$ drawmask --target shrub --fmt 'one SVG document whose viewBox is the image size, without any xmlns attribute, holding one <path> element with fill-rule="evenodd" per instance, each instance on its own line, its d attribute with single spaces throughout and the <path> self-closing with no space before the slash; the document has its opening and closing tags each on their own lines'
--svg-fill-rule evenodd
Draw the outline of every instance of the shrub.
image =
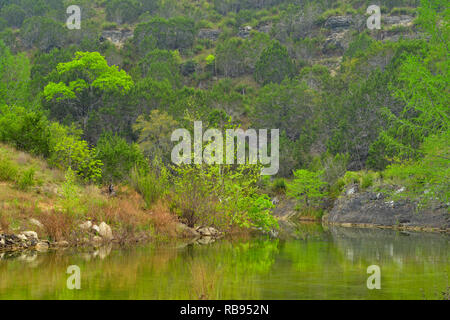
<svg viewBox="0 0 450 320">
<path fill-rule="evenodd" d="M 281 178 L 278 178 L 274 180 L 272 186 L 272 192 L 277 193 L 285 193 L 287 187 L 285 179 Z"/>
<path fill-rule="evenodd" d="M 10 106 L 0 107 L 0 140 L 14 146 L 18 149 L 26 151 L 37 155 L 50 156 L 50 132 L 49 127 L 50 123 L 44 115 L 42 111 L 38 110 L 29 110 L 22 107 Z"/>
<path fill-rule="evenodd" d="M 70 215 L 72 215 L 83 210 L 80 205 L 80 193 L 81 191 L 79 186 L 77 185 L 75 172 L 69 167 L 65 175 L 65 181 L 62 186 L 61 191 L 62 189 L 62 198 L 60 201 L 61 207 Z"/>
<path fill-rule="evenodd" d="M 50 159 L 51 164 L 60 168 L 63 169 L 71 168 L 84 182 L 97 182 L 101 177 L 102 170 L 101 168 L 103 164 L 100 160 L 96 158 L 96 150 L 89 147 L 87 142 L 78 138 L 77 136 L 71 135 L 64 135 L 56 143 L 52 151 L 52 155 Z"/>
<path fill-rule="evenodd" d="M 16 165 L 8 159 L 1 155 L 0 156 L 0 181 L 15 181 L 15 180 L 18 175 L 18 169 L 17 165 Z"/>
<path fill-rule="evenodd" d="M 373 178 L 371 174 L 364 174 L 361 179 L 361 188 L 364 190 L 372 186 L 373 184 Z"/>
<path fill-rule="evenodd" d="M 114 135 L 108 132 L 103 134 L 97 143 L 96 149 L 97 151 L 97 159 L 103 163 L 102 172 L 102 177 L 101 179 L 103 183 L 115 183 L 129 179 L 129 175 L 133 167 L 137 166 L 140 167 L 146 164 L 146 161 L 142 152 L 137 144 L 133 144 L 129 145 L 124 139 L 116 135 Z"/>
<path fill-rule="evenodd" d="M 21 190 L 25 190 L 31 187 L 35 184 L 35 178 L 34 180 L 35 173 L 35 169 L 33 168 L 28 168 L 28 169 L 21 173 L 18 177 L 17 182 L 16 180 L 17 187 Z"/>
<path fill-rule="evenodd" d="M 137 192 L 141 194 L 146 204 L 147 208 L 151 207 L 154 203 L 164 195 L 165 195 L 168 189 L 169 179 L 169 174 L 165 166 L 161 163 L 159 159 L 155 158 L 152 163 L 152 167 L 149 169 L 145 167 L 140 167 L 136 166 L 132 169 L 131 174 L 131 184 Z"/>
<path fill-rule="evenodd" d="M 321 199 L 326 196 L 327 193 L 323 190 L 327 182 L 322 181 L 321 177 L 323 173 L 322 171 L 317 172 L 313 172 L 306 170 L 295 170 L 294 173 L 294 180 L 287 185 L 287 191 L 288 195 L 297 199 L 297 200 L 301 201 L 300 206 L 304 209 L 308 209 L 312 208 L 317 207 Z"/>
</svg>

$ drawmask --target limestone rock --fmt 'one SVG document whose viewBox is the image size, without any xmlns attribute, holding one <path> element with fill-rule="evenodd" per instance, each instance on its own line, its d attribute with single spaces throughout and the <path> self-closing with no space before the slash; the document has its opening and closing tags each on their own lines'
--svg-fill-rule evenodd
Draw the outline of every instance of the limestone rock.
<svg viewBox="0 0 450 320">
<path fill-rule="evenodd" d="M 49 246 L 49 244 L 47 242 L 41 241 L 36 244 L 35 249 L 40 252 L 46 252 L 48 250 Z"/>
<path fill-rule="evenodd" d="M 99 225 L 99 228 L 98 232 L 101 237 L 107 240 L 111 240 L 113 239 L 113 235 L 112 230 L 110 226 L 104 222 L 103 222 Z"/>
<path fill-rule="evenodd" d="M 202 227 L 197 229 L 197 232 L 200 233 L 201 236 L 212 237 L 216 237 L 220 235 L 220 232 L 214 228 L 212 227 Z"/>
<path fill-rule="evenodd" d="M 79 228 L 83 230 L 87 230 L 91 229 L 92 225 L 92 222 L 91 221 L 87 221 L 79 225 Z"/>
<path fill-rule="evenodd" d="M 195 229 L 191 228 L 186 225 L 182 223 L 177 223 L 176 227 L 177 233 L 183 236 L 192 237 L 199 237 L 200 235 Z"/>
<path fill-rule="evenodd" d="M 36 232 L 32 231 L 25 231 L 21 233 L 23 234 L 21 235 L 25 235 L 27 239 L 36 239 L 37 241 L 38 237 L 38 236 Z"/>
<path fill-rule="evenodd" d="M 99 233 L 100 229 L 98 225 L 93 225 L 92 227 L 92 231 L 93 230 L 98 233 Z"/>
<path fill-rule="evenodd" d="M 346 16 L 332 16 L 328 18 L 325 22 L 325 27 L 331 29 L 345 28 L 349 28 L 353 23 L 352 17 L 348 15 Z"/>
</svg>

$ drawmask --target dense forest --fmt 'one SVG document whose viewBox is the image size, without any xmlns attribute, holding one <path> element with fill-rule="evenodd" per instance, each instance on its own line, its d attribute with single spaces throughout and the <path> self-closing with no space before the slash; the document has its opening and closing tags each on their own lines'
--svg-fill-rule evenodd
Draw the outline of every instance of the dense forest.
<svg viewBox="0 0 450 320">
<path fill-rule="evenodd" d="M 125 232 L 147 229 L 171 232 L 165 227 L 177 217 L 189 227 L 212 226 L 221 231 L 250 228 L 270 232 L 278 227 L 272 212 L 275 197 L 296 199 L 299 214 L 320 218 L 349 184 L 415 199 L 424 207 L 436 202 L 448 205 L 450 192 L 449 101 L 449 2 L 442 0 L 342 0 L 94 0 L 0 0 L 0 179 L 5 209 L 0 215 L 1 229 L 6 230 L 13 226 L 19 212 L 38 216 L 50 238 L 68 240 L 74 225 L 87 219 L 105 221 Z M 173 130 L 183 127 L 192 133 L 194 121 L 202 121 L 204 128 L 280 129 L 279 170 L 277 176 L 260 176 L 260 165 L 174 165 L 171 160 Z M 381 7 L 381 29 L 369 29 L 366 23 L 370 4 Z M 71 4 L 81 7 L 80 29 L 67 28 L 66 22 L 70 15 L 66 10 Z M 34 193 L 29 209 L 11 204 L 23 192 Z M 108 188 L 117 196 L 108 200 L 100 197 L 101 190 Z M 35 207 L 46 196 L 52 210 Z M 27 161 L 16 161 L 17 152 L 32 154 Z M 46 190 L 53 184 L 59 185 L 56 192 Z M 397 194 L 392 186 L 402 187 L 404 192 Z M 63 218 L 54 216 L 59 212 L 68 213 Z"/>
</svg>

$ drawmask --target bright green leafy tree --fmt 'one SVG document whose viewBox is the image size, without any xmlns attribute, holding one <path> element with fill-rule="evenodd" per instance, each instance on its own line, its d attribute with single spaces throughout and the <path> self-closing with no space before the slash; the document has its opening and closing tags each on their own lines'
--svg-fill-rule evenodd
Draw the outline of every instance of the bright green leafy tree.
<svg viewBox="0 0 450 320">
<path fill-rule="evenodd" d="M 66 63 L 62 63 L 58 64 L 57 69 L 58 73 L 62 80 L 59 83 L 51 82 L 44 88 L 44 96 L 46 101 L 50 103 L 50 109 L 53 115 L 59 119 L 63 119 L 68 116 L 80 123 L 85 130 L 91 113 L 101 108 L 104 104 L 106 96 L 123 94 L 129 92 L 134 84 L 130 76 L 123 70 L 119 70 L 117 66 L 109 66 L 104 57 L 99 52 L 77 52 L 74 60 Z"/>
</svg>

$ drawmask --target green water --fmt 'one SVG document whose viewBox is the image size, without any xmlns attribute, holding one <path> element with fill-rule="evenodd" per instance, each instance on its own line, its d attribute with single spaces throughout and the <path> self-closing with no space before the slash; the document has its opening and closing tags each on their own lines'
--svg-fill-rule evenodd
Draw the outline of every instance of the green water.
<svg viewBox="0 0 450 320">
<path fill-rule="evenodd" d="M 319 225 L 308 225 L 291 232 L 291 236 L 284 240 L 259 238 L 234 240 L 221 240 L 209 245 L 190 244 L 148 245 L 129 248 L 103 248 L 97 251 L 83 252 L 72 250 L 13 256 L 4 255 L 0 261 L 0 299 L 197 299 L 201 297 L 211 299 L 434 299 L 443 297 L 441 292 L 447 290 L 449 270 L 449 237 L 444 235 L 421 233 L 400 233 L 392 231 L 336 228 L 324 230 Z M 66 285 L 68 275 L 66 271 L 69 265 L 78 265 L 81 271 L 81 290 L 69 290 Z M 371 265 L 378 265 L 381 270 L 381 290 L 368 290 L 366 283 L 368 276 L 367 267 Z"/>
</svg>

